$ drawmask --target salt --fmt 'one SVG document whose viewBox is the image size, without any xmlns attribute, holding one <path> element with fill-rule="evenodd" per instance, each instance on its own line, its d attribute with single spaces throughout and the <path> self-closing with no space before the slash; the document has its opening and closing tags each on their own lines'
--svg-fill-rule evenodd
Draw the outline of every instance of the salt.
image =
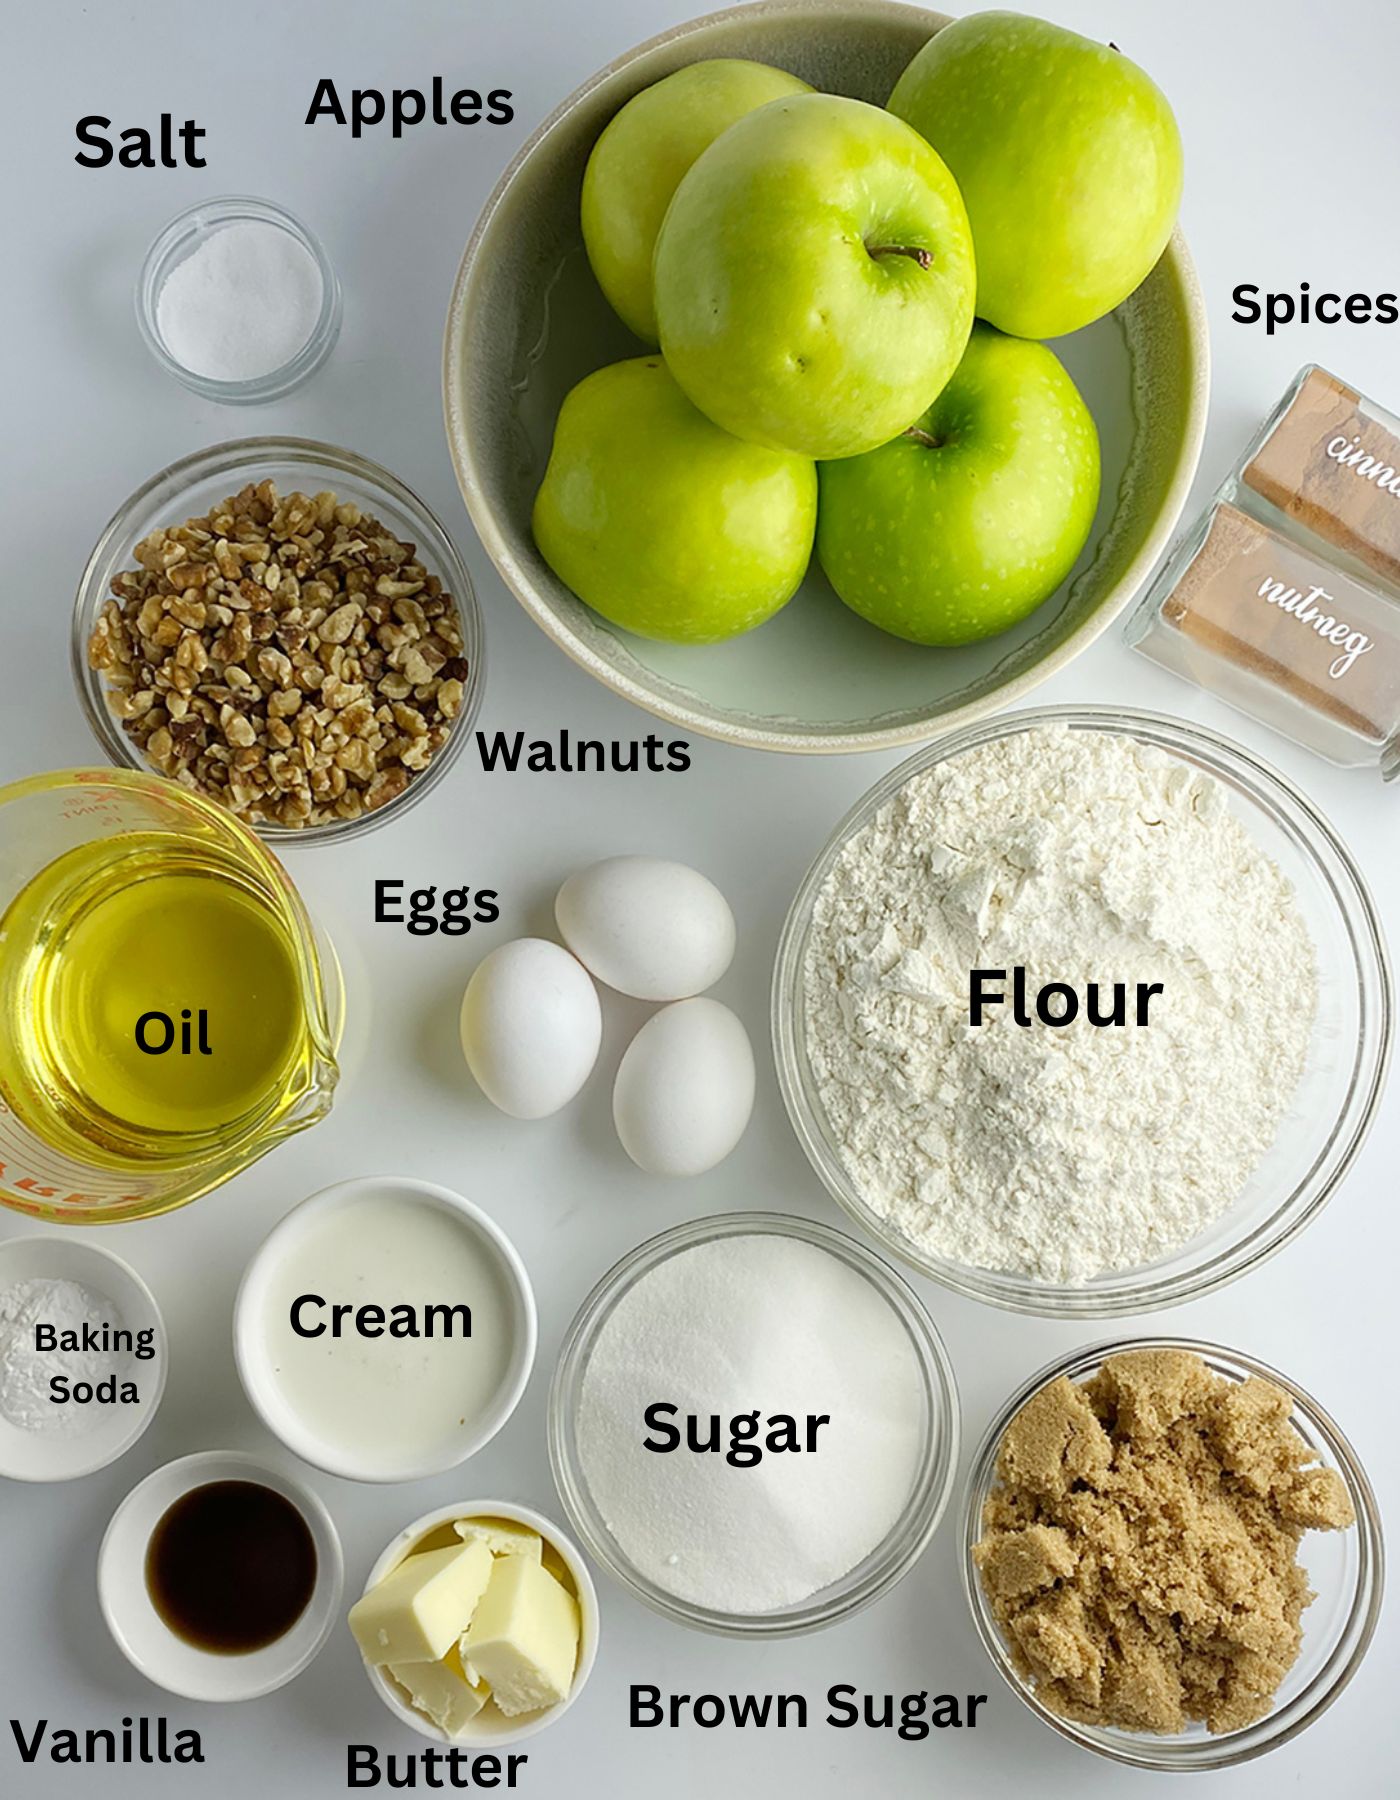
<svg viewBox="0 0 1400 1800">
<path fill-rule="evenodd" d="M 785 1236 L 757 1234 L 721 1238 L 676 1253 L 629 1288 L 600 1330 L 582 1377 L 577 1427 L 581 1469 L 604 1521 L 626 1559 L 656 1586 L 694 1604 L 734 1614 L 763 1614 L 799 1604 L 851 1571 L 890 1535 L 910 1501 L 923 1442 L 927 1401 L 911 1337 L 891 1305 L 865 1277 L 826 1250 Z M 757 1411 L 764 1421 L 774 1414 L 826 1416 L 814 1448 L 764 1453 L 760 1462 L 737 1467 L 726 1457 L 727 1435 L 709 1453 L 686 1448 L 684 1414 L 719 1415 L 722 1424 Z M 683 1441 L 669 1452 L 646 1448 L 646 1410 L 659 1402 L 673 1405 Z"/>
<path fill-rule="evenodd" d="M 168 354 L 193 374 L 216 381 L 241 382 L 269 375 L 291 361 L 312 336 L 322 308 L 323 279 L 315 258 L 297 239 L 278 226 L 248 219 L 219 227 L 168 274 L 155 304 L 157 329 Z"/>
</svg>

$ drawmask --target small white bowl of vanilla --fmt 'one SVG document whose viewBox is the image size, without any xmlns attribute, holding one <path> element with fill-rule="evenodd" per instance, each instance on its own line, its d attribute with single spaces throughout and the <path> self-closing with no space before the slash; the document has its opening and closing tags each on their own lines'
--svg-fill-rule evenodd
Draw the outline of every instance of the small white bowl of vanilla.
<svg viewBox="0 0 1400 1800">
<path fill-rule="evenodd" d="M 433 1183 L 387 1175 L 349 1181 L 323 1190 L 294 1208 L 265 1239 L 246 1270 L 235 1305 L 234 1348 L 240 1378 L 253 1406 L 269 1429 L 298 1456 L 328 1473 L 370 1483 L 424 1479 L 454 1468 L 481 1449 L 506 1423 L 526 1388 L 536 1349 L 538 1315 L 524 1263 L 500 1227 L 472 1202 Z"/>
</svg>

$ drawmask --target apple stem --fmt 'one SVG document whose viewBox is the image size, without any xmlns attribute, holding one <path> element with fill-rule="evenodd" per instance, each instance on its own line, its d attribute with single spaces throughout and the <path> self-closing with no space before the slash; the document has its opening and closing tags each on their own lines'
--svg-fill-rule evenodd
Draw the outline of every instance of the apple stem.
<svg viewBox="0 0 1400 1800">
<path fill-rule="evenodd" d="M 933 267 L 933 257 L 931 252 L 921 247 L 887 244 L 867 246 L 869 255 L 874 258 L 890 255 L 904 256 L 916 262 L 921 269 L 928 270 Z"/>
<path fill-rule="evenodd" d="M 902 435 L 926 448 L 936 450 L 944 447 L 944 440 L 938 438 L 916 426 L 910 426 Z"/>
</svg>

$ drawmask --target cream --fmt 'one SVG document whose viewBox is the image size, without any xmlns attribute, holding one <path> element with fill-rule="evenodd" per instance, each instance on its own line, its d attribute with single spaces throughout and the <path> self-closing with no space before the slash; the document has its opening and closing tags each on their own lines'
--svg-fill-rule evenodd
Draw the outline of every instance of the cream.
<svg viewBox="0 0 1400 1800">
<path fill-rule="evenodd" d="M 514 1352 L 514 1314 L 498 1248 L 470 1218 L 402 1186 L 388 1186 L 311 1215 L 289 1239 L 265 1283 L 256 1324 L 279 1403 L 294 1413 L 301 1428 L 338 1456 L 391 1470 L 440 1458 L 495 1404 Z"/>
</svg>

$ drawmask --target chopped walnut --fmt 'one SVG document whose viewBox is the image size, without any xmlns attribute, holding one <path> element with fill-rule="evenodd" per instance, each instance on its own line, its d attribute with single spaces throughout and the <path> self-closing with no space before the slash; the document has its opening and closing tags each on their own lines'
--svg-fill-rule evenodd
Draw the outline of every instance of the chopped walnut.
<svg viewBox="0 0 1400 1800">
<path fill-rule="evenodd" d="M 457 605 L 418 559 L 416 548 L 332 493 L 282 495 L 266 480 L 214 505 L 205 516 L 152 532 L 134 551 L 135 568 L 117 574 L 89 639 L 88 663 L 105 677 L 107 705 L 156 769 L 220 801 L 247 821 L 301 828 L 363 817 L 396 799 L 443 748 L 463 705 L 469 671 Z"/>
</svg>

